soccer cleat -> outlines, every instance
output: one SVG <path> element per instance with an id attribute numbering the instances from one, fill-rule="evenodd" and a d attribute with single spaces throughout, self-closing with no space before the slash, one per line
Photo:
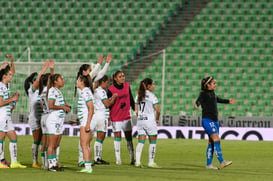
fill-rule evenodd
<path id="1" fill-rule="evenodd" d="M 140 163 L 135 163 L 135 167 L 140 168 L 144 168 L 142 164 Z"/>
<path id="2" fill-rule="evenodd" d="M 0 168 L 9 168 L 7 165 L 0 163 Z"/>
<path id="3" fill-rule="evenodd" d="M 54 166 L 49 168 L 48 167 L 48 171 L 57 172 L 64 171 L 64 169 L 62 168 L 56 167 L 58 166 Z"/>
<path id="4" fill-rule="evenodd" d="M 4 159 L 3 160 L 2 158 L 1 163 L 9 167 L 10 165 L 11 164 Z"/>
<path id="5" fill-rule="evenodd" d="M 116 161 L 116 165 L 121 165 L 122 164 L 121 160 L 117 160 L 119 161 Z"/>
<path id="6" fill-rule="evenodd" d="M 163 168 L 161 167 L 155 163 L 149 163 L 148 166 L 150 168 Z"/>
<path id="7" fill-rule="evenodd" d="M 135 165 L 135 160 L 131 160 L 130 164 L 133 165 Z"/>
<path id="8" fill-rule="evenodd" d="M 92 173 L 93 171 L 93 169 L 92 168 L 88 169 L 85 168 L 80 171 L 78 172 L 85 173 Z"/>
<path id="9" fill-rule="evenodd" d="M 85 165 L 84 166 L 84 161 L 82 161 L 78 163 L 78 167 L 84 167 Z"/>
<path id="10" fill-rule="evenodd" d="M 109 165 L 110 163 L 101 159 L 98 158 L 94 163 L 94 164 L 105 165 Z"/>
<path id="11" fill-rule="evenodd" d="M 18 162 L 13 162 L 15 163 L 11 163 L 10 168 L 25 168 L 28 167 L 21 164 Z"/>
<path id="12" fill-rule="evenodd" d="M 230 161 L 224 160 L 221 164 L 221 168 L 224 168 L 232 164 L 232 161 Z"/>
<path id="13" fill-rule="evenodd" d="M 212 164 L 207 166 L 206 165 L 206 169 L 211 170 L 219 170 L 219 168 L 212 165 Z"/>
<path id="14" fill-rule="evenodd" d="M 39 169 L 43 167 L 41 165 L 37 163 L 33 163 L 32 166 L 34 168 L 39 168 Z"/>

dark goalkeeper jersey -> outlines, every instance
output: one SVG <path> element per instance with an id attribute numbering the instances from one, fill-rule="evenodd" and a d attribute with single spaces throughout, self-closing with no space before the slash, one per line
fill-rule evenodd
<path id="1" fill-rule="evenodd" d="M 229 100 L 227 99 L 222 99 L 217 96 L 216 95 L 214 91 L 201 91 L 197 100 L 196 99 L 196 104 L 197 106 L 201 105 L 202 109 L 202 118 L 209 118 L 213 120 L 214 121 L 218 121 L 218 114 L 217 103 L 229 103 Z"/>

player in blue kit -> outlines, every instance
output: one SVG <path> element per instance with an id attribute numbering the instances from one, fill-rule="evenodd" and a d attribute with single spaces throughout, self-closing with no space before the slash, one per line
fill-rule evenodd
<path id="1" fill-rule="evenodd" d="M 223 159 L 222 150 L 220 146 L 219 127 L 217 104 L 217 103 L 234 104 L 236 103 L 236 100 L 232 98 L 228 100 L 229 99 L 222 99 L 217 96 L 214 91 L 216 90 L 216 80 L 212 77 L 207 77 L 201 80 L 201 90 L 199 94 L 199 96 L 194 105 L 195 110 L 196 109 L 201 105 L 202 109 L 202 125 L 209 137 L 209 140 L 206 155 L 207 159 L 206 168 L 215 170 L 219 169 L 212 164 L 214 150 L 216 153 L 216 155 L 221 165 L 221 169 L 232 164 L 232 161 L 228 161 Z"/>

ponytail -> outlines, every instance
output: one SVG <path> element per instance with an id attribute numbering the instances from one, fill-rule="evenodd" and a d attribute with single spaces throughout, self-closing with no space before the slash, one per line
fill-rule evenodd
<path id="1" fill-rule="evenodd" d="M 36 78 L 37 78 L 38 73 L 36 72 L 34 72 L 28 76 L 25 80 L 24 85 L 24 89 L 28 97 L 28 89 L 29 89 L 31 84 L 32 84 L 35 79 Z"/>
<path id="2" fill-rule="evenodd" d="M 94 93 L 92 80 L 90 76 L 90 75 L 85 76 L 81 75 L 80 75 L 78 79 L 81 79 L 79 80 L 83 81 L 85 87 L 91 88 L 90 89 L 93 94 Z"/>
<path id="3" fill-rule="evenodd" d="M 74 99 L 76 97 L 77 91 L 77 84 L 76 86 L 77 82 L 76 84 L 78 78 L 82 75 L 83 75 L 83 71 L 89 70 L 87 69 L 91 66 L 88 64 L 82 64 L 80 68 L 79 69 L 78 73 L 77 74 L 75 85 L 74 94 Z"/>
<path id="4" fill-rule="evenodd" d="M 48 81 L 50 74 L 51 73 L 49 73 L 41 75 L 39 82 L 39 87 L 38 85 L 39 92 L 39 94 L 40 96 L 45 86 L 47 86 Z"/>
<path id="5" fill-rule="evenodd" d="M 153 82 L 154 81 L 150 78 L 146 78 L 140 82 L 138 92 L 138 97 L 137 101 L 138 103 L 142 102 L 145 98 L 146 92 L 148 85 L 151 85 Z"/>

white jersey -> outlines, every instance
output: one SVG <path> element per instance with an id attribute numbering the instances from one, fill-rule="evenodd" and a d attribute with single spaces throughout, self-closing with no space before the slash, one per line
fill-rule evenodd
<path id="1" fill-rule="evenodd" d="M 11 108 L 10 104 L 6 104 L 6 105 L 0 107 L 0 121 L 3 122 L 1 121 L 11 120 Z M 9 92 L 10 92 L 6 85 L 4 83 L 0 82 L 0 97 L 2 97 L 4 101 L 8 100 L 9 98 Z"/>
<path id="2" fill-rule="evenodd" d="M 138 119 L 143 120 L 141 119 L 145 120 L 150 119 L 154 119 L 155 121 L 154 105 L 158 104 L 158 100 L 156 96 L 151 92 L 147 90 L 146 89 L 144 101 L 143 99 L 142 102 L 138 103 L 137 98 L 138 100 L 138 96 L 136 96 L 135 102 L 137 103 L 138 109 Z"/>
<path id="3" fill-rule="evenodd" d="M 55 87 L 51 87 L 48 92 L 48 100 L 53 100 L 55 101 L 55 105 L 58 106 L 64 106 L 65 104 L 64 97 L 62 93 L 59 89 Z M 63 109 L 58 109 L 60 110 L 50 110 L 51 112 L 50 114 L 57 118 L 63 118 L 65 117 L 65 113 Z"/>
<path id="4" fill-rule="evenodd" d="M 109 108 L 106 107 L 103 102 L 104 100 L 108 99 L 106 91 L 101 87 L 99 86 L 95 91 L 94 96 L 95 102 L 94 104 L 95 108 L 95 112 L 98 111 L 103 112 L 105 116 L 106 119 L 110 118 L 109 117 Z"/>
<path id="5" fill-rule="evenodd" d="M 46 85 L 43 89 L 43 90 L 40 96 L 40 100 L 42 104 L 43 108 L 43 113 L 46 114 L 50 112 L 49 110 L 48 101 L 46 95 L 47 97 L 47 88 Z"/>
<path id="6" fill-rule="evenodd" d="M 40 101 L 39 91 L 38 89 L 34 90 L 33 91 L 33 87 L 32 84 L 28 90 L 28 93 L 30 108 L 29 121 L 36 121 L 41 119 L 41 115 L 42 111 Z"/>
<path id="7" fill-rule="evenodd" d="M 90 88 L 85 87 L 84 89 L 79 91 L 78 107 L 78 111 L 77 114 L 80 121 L 82 120 L 82 119 L 87 119 L 88 115 L 88 108 L 87 104 L 89 101 L 93 101 L 94 99 L 93 95 L 90 89 Z M 84 120 L 85 121 L 87 120 Z"/>

